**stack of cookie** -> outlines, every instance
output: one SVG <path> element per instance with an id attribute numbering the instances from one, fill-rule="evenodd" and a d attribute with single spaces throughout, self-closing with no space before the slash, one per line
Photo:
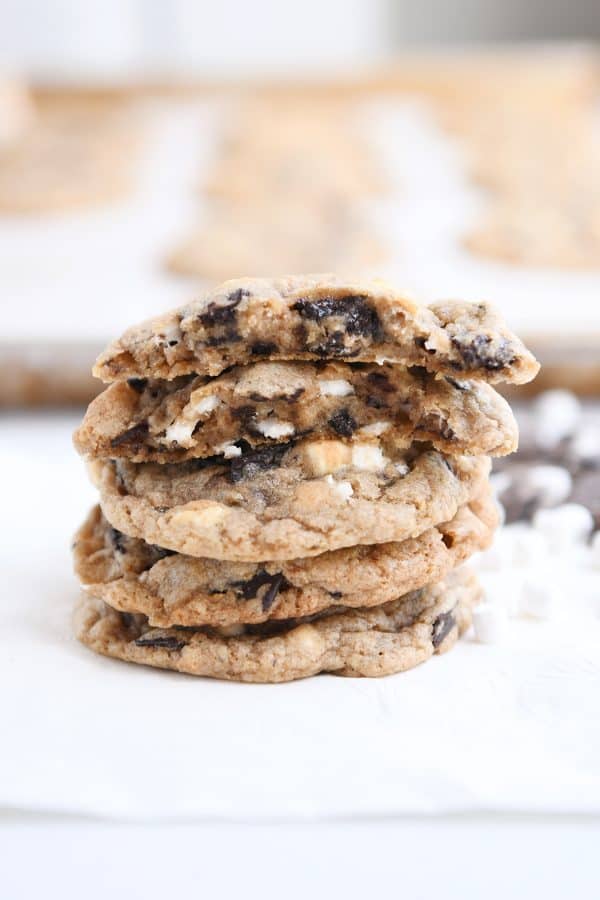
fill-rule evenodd
<path id="1" fill-rule="evenodd" d="M 97 652 L 127 660 L 194 674 L 247 681 L 279 682 L 323 672 L 373 676 L 405 670 L 450 647 L 468 624 L 480 590 L 473 576 L 459 566 L 473 553 L 488 546 L 498 518 L 488 484 L 490 457 L 515 450 L 518 431 L 509 406 L 488 382 L 525 383 L 537 373 L 537 361 L 486 305 L 449 302 L 421 307 L 381 282 L 349 282 L 331 275 L 231 281 L 187 306 L 130 329 L 100 356 L 94 373 L 111 385 L 93 401 L 75 437 L 76 448 L 87 458 L 102 501 L 79 530 L 75 542 L 76 571 L 85 587 L 76 615 L 76 635 Z"/>

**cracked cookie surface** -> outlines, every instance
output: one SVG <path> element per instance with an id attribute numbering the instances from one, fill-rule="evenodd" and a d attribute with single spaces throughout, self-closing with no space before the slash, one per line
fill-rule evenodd
<path id="1" fill-rule="evenodd" d="M 517 426 L 507 402 L 487 383 L 435 377 L 423 369 L 376 364 L 264 362 L 242 367 L 236 367 L 212 379 L 201 376 L 183 376 L 172 381 L 135 379 L 112 384 L 91 403 L 74 439 L 78 452 L 93 458 L 125 458 L 135 461 L 173 462 L 212 455 L 239 456 L 244 444 L 278 443 L 302 435 L 361 441 L 384 433 L 396 446 L 409 446 L 413 440 L 430 441 L 436 448 L 448 453 L 504 455 L 517 448 Z"/>
<path id="2" fill-rule="evenodd" d="M 352 608 L 380 605 L 425 585 L 437 583 L 474 553 L 488 547 L 499 518 L 495 504 L 487 487 L 482 494 L 461 508 L 451 521 L 429 529 L 418 537 L 403 542 L 346 548 L 310 558 L 279 562 L 239 563 L 197 558 L 176 553 L 125 535 L 111 527 L 98 507 L 94 508 L 76 535 L 73 549 L 76 573 L 90 594 L 120 611 L 144 614 L 152 626 L 228 626 L 294 618 L 318 613 L 332 606 Z"/>
<path id="3" fill-rule="evenodd" d="M 532 355 L 488 304 L 446 301 L 427 306 L 420 305 L 380 281 L 348 281 L 332 275 L 308 275 L 272 279 L 246 278 L 227 282 L 193 302 L 128 330 L 97 359 L 93 374 L 106 381 L 134 378 L 172 378 L 187 374 L 216 375 L 228 367 L 264 359 L 341 360 L 364 362 L 388 362 L 409 366 L 421 366 L 432 372 L 463 378 L 479 378 L 485 381 L 522 383 L 531 380 L 540 368 Z"/>
<path id="4" fill-rule="evenodd" d="M 100 492 L 102 510 L 113 527 L 129 535 L 169 549 L 195 556 L 246 561 L 293 559 L 353 545 L 400 541 L 418 535 L 433 525 L 453 518 L 459 507 L 478 494 L 491 466 L 488 457 L 447 456 L 418 444 L 406 451 L 375 442 L 347 444 L 337 440 L 306 441 L 251 450 L 232 460 L 212 457 L 174 464 L 92 461 L 89 471 Z"/>
<path id="5" fill-rule="evenodd" d="M 342 611 L 312 619 L 290 620 L 245 628 L 233 636 L 214 629 L 152 628 L 144 617 L 119 612 L 89 594 L 83 594 L 75 611 L 74 625 L 76 638 L 98 653 L 123 660 L 195 675 L 247 682 L 278 683 L 327 672 L 337 675 L 375 677 L 404 671 L 450 649 L 471 623 L 471 610 L 480 598 L 480 589 L 474 576 L 464 570 L 457 570 L 443 583 L 416 591 L 378 607 Z"/>

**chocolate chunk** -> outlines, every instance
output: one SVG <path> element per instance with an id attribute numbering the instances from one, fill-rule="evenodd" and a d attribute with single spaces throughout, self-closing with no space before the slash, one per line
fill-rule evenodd
<path id="1" fill-rule="evenodd" d="M 211 327 L 229 324 L 235 321 L 236 315 L 235 309 L 240 303 L 244 297 L 249 295 L 249 291 L 242 289 L 238 289 L 230 294 L 222 304 L 215 302 L 211 302 L 203 313 L 199 314 L 198 318 L 203 325 L 207 327 Z"/>
<path id="2" fill-rule="evenodd" d="M 350 437 L 358 427 L 357 423 L 346 408 L 343 408 L 338 411 L 330 418 L 328 423 L 338 435 L 345 437 Z"/>
<path id="3" fill-rule="evenodd" d="M 134 390 L 138 393 L 142 393 L 148 383 L 148 379 L 142 378 L 131 378 L 127 380 L 127 384 Z"/>
<path id="4" fill-rule="evenodd" d="M 445 381 L 453 387 L 458 390 L 462 392 L 467 392 L 470 390 L 470 386 L 468 382 L 460 381 L 449 376 L 445 376 Z"/>
<path id="5" fill-rule="evenodd" d="M 185 641 L 180 640 L 174 636 L 168 635 L 154 635 L 151 633 L 140 636 L 135 642 L 136 646 L 165 649 L 169 651 L 180 651 L 185 645 Z"/>
<path id="6" fill-rule="evenodd" d="M 342 593 L 341 591 L 329 591 L 328 593 L 332 598 L 337 600 L 341 598 L 343 594 Z"/>
<path id="7" fill-rule="evenodd" d="M 446 440 L 451 441 L 456 439 L 456 434 L 445 419 L 438 413 L 427 413 L 416 426 L 416 431 L 430 431 L 438 434 Z"/>
<path id="8" fill-rule="evenodd" d="M 489 371 L 496 371 L 501 370 L 513 364 L 516 358 L 509 342 L 505 339 L 500 339 L 495 346 L 490 336 L 479 334 L 471 338 L 452 337 L 452 344 L 461 356 L 464 365 L 455 364 L 456 368 L 475 369 L 481 367 Z"/>
<path id="9" fill-rule="evenodd" d="M 271 446 L 267 446 L 245 453 L 238 457 L 231 460 L 230 469 L 230 479 L 235 484 L 243 479 L 252 478 L 262 471 L 279 466 L 283 457 L 293 444 L 289 442 Z"/>
<path id="10" fill-rule="evenodd" d="M 253 599 L 257 596 L 259 591 L 264 585 L 268 585 L 268 589 L 264 592 L 261 602 L 262 611 L 267 612 L 272 606 L 280 590 L 289 587 L 289 584 L 282 573 L 269 574 L 266 570 L 260 569 L 252 578 L 247 581 L 233 582 L 232 586 L 241 593 L 242 598 L 245 600 Z"/>
<path id="11" fill-rule="evenodd" d="M 448 635 L 456 624 L 456 621 L 452 610 L 438 616 L 432 625 L 432 643 L 435 649 L 439 646 Z"/>
<path id="12" fill-rule="evenodd" d="M 369 395 L 366 399 L 366 403 L 369 407 L 377 409 L 387 408 L 387 404 L 382 400 L 376 397 Z"/>
<path id="13" fill-rule="evenodd" d="M 427 338 L 423 337 L 417 337 L 413 340 L 416 346 L 430 354 L 435 354 L 436 351 L 435 348 L 430 348 L 426 347 Z"/>
<path id="14" fill-rule="evenodd" d="M 226 344 L 237 343 L 241 341 L 241 335 L 232 327 L 225 330 L 225 332 L 219 335 L 213 335 L 206 340 L 206 346 L 215 347 L 226 345 Z"/>
<path id="15" fill-rule="evenodd" d="M 149 428 L 147 420 L 139 423 L 117 436 L 111 440 L 111 447 L 115 448 L 124 444 L 133 445 L 139 445 L 143 443 L 148 434 Z"/>
<path id="16" fill-rule="evenodd" d="M 383 331 L 377 312 L 369 303 L 365 295 L 349 295 L 345 297 L 324 297 L 318 300 L 300 299 L 291 307 L 298 312 L 302 318 L 317 322 L 321 322 L 325 319 L 332 317 L 340 317 L 344 319 L 347 334 L 369 337 L 376 341 L 382 339 Z"/>
<path id="17" fill-rule="evenodd" d="M 117 552 L 122 553 L 126 553 L 125 541 L 125 537 L 123 533 L 115 528 L 110 527 L 108 533 L 110 541 Z"/>
<path id="18" fill-rule="evenodd" d="M 367 381 L 375 388 L 385 393 L 393 393 L 395 389 L 393 385 L 391 384 L 387 375 L 383 372 L 371 371 L 367 377 Z"/>
<path id="19" fill-rule="evenodd" d="M 264 356 L 273 355 L 277 350 L 277 345 L 272 342 L 265 342 L 257 341 L 251 345 L 250 349 L 251 355 Z"/>

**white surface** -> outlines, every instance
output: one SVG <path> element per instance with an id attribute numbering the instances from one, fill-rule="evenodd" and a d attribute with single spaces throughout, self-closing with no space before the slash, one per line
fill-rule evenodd
<path id="1" fill-rule="evenodd" d="M 198 185 L 213 155 L 220 111 L 210 104 L 182 104 L 168 112 L 157 108 L 150 122 L 137 189 L 133 197 L 122 205 L 77 215 L 44 216 L 38 219 L 0 215 L 0 293 L 3 315 L 3 339 L 23 343 L 42 340 L 95 342 L 99 348 L 129 325 L 188 300 L 199 291 L 193 281 L 168 275 L 162 264 L 165 256 L 203 213 Z M 424 106 L 414 103 L 379 103 L 365 108 L 365 128 L 372 123 L 374 143 L 399 190 L 374 215 L 393 251 L 390 262 L 372 274 L 384 275 L 426 302 L 444 296 L 493 301 L 505 313 L 511 326 L 523 335 L 600 337 L 600 305 L 597 301 L 600 272 L 570 272 L 505 266 L 480 260 L 460 249 L 460 238 L 480 212 L 482 197 L 465 185 L 459 148 L 441 134 Z"/>
<path id="2" fill-rule="evenodd" d="M 564 559 L 562 613 L 548 622 L 513 620 L 505 644 L 487 647 L 466 639 L 450 653 L 408 673 L 380 680 L 354 680 L 325 676 L 287 685 L 261 686 L 228 684 L 146 669 L 98 657 L 72 639 L 68 618 L 77 587 L 70 570 L 69 538 L 95 496 L 69 443 L 75 417 L 7 416 L 2 426 L 3 524 L 0 551 L 4 588 L 1 611 L 2 756 L 0 808 L 91 814 L 127 819 L 257 820 L 381 816 L 454 812 L 600 813 L 600 652 L 600 575 L 596 569 L 574 582 L 580 568 Z"/>
<path id="3" fill-rule="evenodd" d="M 571 819 L 551 824 L 542 820 L 505 820 L 497 822 L 445 817 L 441 821 L 282 826 L 212 825 L 142 827 L 81 823 L 0 825 L 0 838 L 3 858 L 1 895 L 9 900 L 33 900 L 43 896 L 94 900 L 191 896 L 272 900 L 308 900 L 312 898 L 370 898 L 405 897 L 411 900 L 483 900 L 597 900 L 600 890 L 597 858 L 600 824 Z"/>

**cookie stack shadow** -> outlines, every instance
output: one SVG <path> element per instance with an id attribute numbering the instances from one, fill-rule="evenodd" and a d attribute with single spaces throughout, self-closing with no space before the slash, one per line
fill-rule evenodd
<path id="1" fill-rule="evenodd" d="M 333 276 L 299 276 L 277 279 L 242 279 L 227 283 L 186 306 L 130 329 L 101 355 L 93 372 L 110 384 L 92 403 L 75 435 L 75 446 L 86 459 L 101 499 L 74 537 L 75 568 L 83 588 L 74 618 L 78 639 L 99 653 L 129 661 L 199 675 L 244 681 L 280 682 L 324 672 L 352 676 L 377 676 L 403 671 L 451 648 L 468 626 L 481 589 L 463 562 L 489 545 L 498 519 L 488 481 L 490 458 L 514 451 L 518 432 L 509 406 L 490 384 L 501 381 L 522 383 L 534 377 L 539 365 L 487 304 L 445 302 L 423 307 L 381 282 L 352 282 Z"/>

